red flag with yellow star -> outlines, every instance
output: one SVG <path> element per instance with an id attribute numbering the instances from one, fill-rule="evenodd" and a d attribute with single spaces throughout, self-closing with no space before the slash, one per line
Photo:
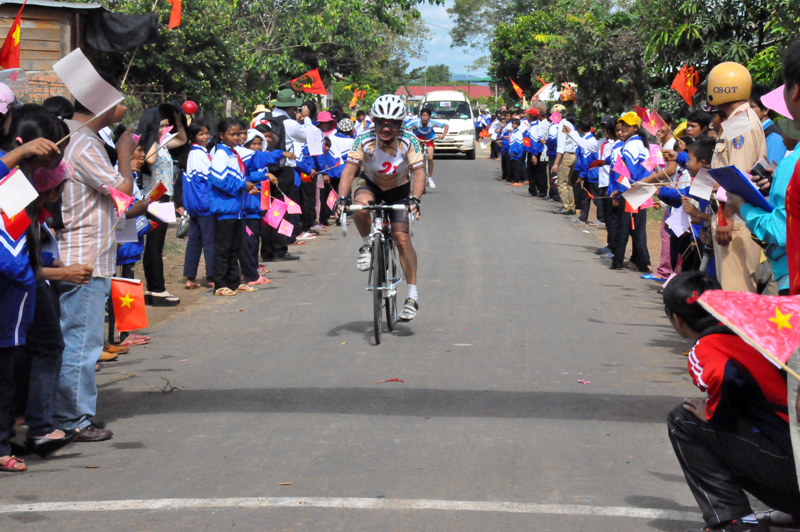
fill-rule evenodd
<path id="1" fill-rule="evenodd" d="M 750 293 L 718 290 L 711 290 L 703 293 L 699 300 L 701 305 L 748 343 L 759 351 L 769 360 L 778 365 L 776 361 L 785 363 L 800 344 L 800 296 L 762 296 Z"/>
<path id="2" fill-rule="evenodd" d="M 24 209 L 18 213 L 10 217 L 7 216 L 5 212 L 0 213 L 2 217 L 2 223 L 6 233 L 15 241 L 18 241 L 22 235 L 30 225 L 31 222 Z"/>
<path id="3" fill-rule="evenodd" d="M 270 181 L 266 178 L 261 184 L 261 191 L 260 200 L 261 198 L 260 206 L 261 210 L 265 211 L 269 209 L 271 204 L 271 200 Z"/>
<path id="4" fill-rule="evenodd" d="M 511 82 L 513 88 L 516 93 L 521 100 L 523 97 L 523 91 L 522 89 L 513 79 L 509 78 Z"/>
<path id="5" fill-rule="evenodd" d="M 0 51 L 0 68 L 5 69 L 20 68 L 20 43 L 21 21 L 21 14 L 28 0 L 25 0 L 9 30 L 9 32 Z"/>
<path id="6" fill-rule="evenodd" d="M 295 79 L 290 82 L 292 89 L 298 92 L 303 92 L 323 95 L 327 95 L 327 92 L 322 81 L 318 69 L 314 69 Z"/>
<path id="7" fill-rule="evenodd" d="M 125 212 L 132 204 L 134 202 L 134 198 L 123 193 L 114 188 L 110 187 L 109 186 L 108 191 L 114 202 L 114 206 L 118 217 L 122 217 Z"/>
<path id="8" fill-rule="evenodd" d="M 117 330 L 123 332 L 146 328 L 148 324 L 145 306 L 142 280 L 113 278 L 111 285 L 111 294 Z"/>
<path id="9" fill-rule="evenodd" d="M 699 80 L 699 74 L 694 66 L 690 67 L 684 64 L 672 82 L 671 88 L 677 91 L 683 98 L 687 105 L 692 106 L 692 98 L 698 90 Z"/>

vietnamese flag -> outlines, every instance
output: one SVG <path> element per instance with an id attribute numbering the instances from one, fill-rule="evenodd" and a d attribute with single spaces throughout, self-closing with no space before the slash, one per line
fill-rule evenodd
<path id="1" fill-rule="evenodd" d="M 134 198 L 123 193 L 114 188 L 109 187 L 108 190 L 110 195 L 114 201 L 114 206 L 117 213 L 118 218 L 122 216 L 125 212 L 132 204 L 134 202 Z"/>
<path id="2" fill-rule="evenodd" d="M 667 127 L 667 125 L 656 111 L 651 111 L 650 114 L 649 121 L 650 125 L 656 132 L 662 128 Z"/>
<path id="3" fill-rule="evenodd" d="M 528 137 L 523 137 L 523 145 L 528 148 L 532 147 L 531 146 L 531 139 Z"/>
<path id="4" fill-rule="evenodd" d="M 636 106 L 634 106 L 637 115 L 640 119 L 642 121 L 642 125 L 650 134 L 655 135 L 655 131 L 650 130 L 650 114 L 649 109 L 644 108 Z"/>
<path id="5" fill-rule="evenodd" d="M 672 82 L 671 88 L 677 91 L 683 98 L 687 105 L 692 106 L 692 98 L 698 90 L 699 80 L 699 74 L 694 66 L 690 67 L 684 64 Z"/>
<path id="6" fill-rule="evenodd" d="M 6 38 L 0 51 L 0 66 L 3 69 L 9 69 L 20 68 L 21 14 L 28 0 L 25 0 L 9 30 Z"/>
<path id="7" fill-rule="evenodd" d="M 521 100 L 523 97 L 523 91 L 521 87 L 516 83 L 515 83 L 513 79 L 509 78 L 511 82 L 513 88 L 516 93 Z"/>
<path id="8" fill-rule="evenodd" d="M 287 205 L 287 214 L 301 214 L 302 211 L 299 205 L 291 199 L 284 195 L 284 200 Z"/>
<path id="9" fill-rule="evenodd" d="M 294 229 L 294 225 L 284 219 L 280 223 L 278 229 L 278 233 L 283 235 L 287 237 L 291 237 Z"/>
<path id="10" fill-rule="evenodd" d="M 168 28 L 173 29 L 180 26 L 182 17 L 182 0 L 168 0 L 172 7 L 171 9 L 169 23 Z"/>
<path id="11" fill-rule="evenodd" d="M 1 213 L 2 221 L 5 231 L 14 241 L 18 241 L 25 232 L 27 228 L 31 225 L 31 221 L 24 210 L 10 217 L 8 217 L 5 212 Z"/>
<path id="12" fill-rule="evenodd" d="M 154 201 L 158 201 L 167 191 L 166 186 L 160 181 L 147 196 Z"/>
<path id="13" fill-rule="evenodd" d="M 270 201 L 271 197 L 270 188 L 270 181 L 266 178 L 261 185 L 261 203 L 260 208 L 265 211 L 270 208 Z"/>
<path id="14" fill-rule="evenodd" d="M 329 193 L 326 203 L 329 209 L 333 209 L 334 206 L 339 197 L 337 192 L 333 190 Z"/>
<path id="15" fill-rule="evenodd" d="M 294 91 L 323 95 L 327 95 L 327 92 L 321 79 L 318 69 L 314 69 L 299 77 L 294 79 L 290 83 Z"/>
<path id="16" fill-rule="evenodd" d="M 703 293 L 699 300 L 700 304 L 774 364 L 779 366 L 778 362 L 785 364 L 794 351 L 800 346 L 800 296 L 764 296 L 743 292 L 736 292 L 720 290 L 711 290 Z"/>
<path id="17" fill-rule="evenodd" d="M 286 213 L 287 209 L 286 203 L 276 198 L 273 199 L 271 207 L 267 211 L 264 220 L 267 224 L 276 229 L 279 227 L 281 221 Z"/>
<path id="18" fill-rule="evenodd" d="M 143 285 L 140 280 L 112 278 L 111 289 L 111 296 L 116 324 L 118 331 L 123 332 L 146 328 L 148 324 L 144 300 L 144 294 Z"/>

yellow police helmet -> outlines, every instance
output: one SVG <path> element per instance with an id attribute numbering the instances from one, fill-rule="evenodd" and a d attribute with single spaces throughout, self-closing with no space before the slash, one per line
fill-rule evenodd
<path id="1" fill-rule="evenodd" d="M 566 107 L 560 104 L 555 104 L 551 107 L 550 112 L 551 114 L 556 111 L 558 111 L 560 115 L 566 112 Z"/>
<path id="2" fill-rule="evenodd" d="M 711 105 L 716 106 L 735 101 L 748 100 L 750 96 L 752 83 L 752 79 L 750 74 L 746 67 L 740 64 L 732 62 L 726 62 L 720 64 L 713 68 L 709 75 L 707 87 L 708 91 L 707 100 Z"/>

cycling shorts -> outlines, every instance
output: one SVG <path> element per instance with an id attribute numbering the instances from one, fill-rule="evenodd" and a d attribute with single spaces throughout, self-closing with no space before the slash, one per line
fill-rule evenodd
<path id="1" fill-rule="evenodd" d="M 354 199 L 358 202 L 360 194 L 369 193 L 374 197 L 375 204 L 384 203 L 388 205 L 402 204 L 406 204 L 411 192 L 411 183 L 408 182 L 403 185 L 387 190 L 382 190 L 369 179 L 365 179 L 363 183 L 357 188 L 354 195 Z M 408 209 L 401 211 L 390 211 L 389 217 L 390 223 L 409 224 Z"/>

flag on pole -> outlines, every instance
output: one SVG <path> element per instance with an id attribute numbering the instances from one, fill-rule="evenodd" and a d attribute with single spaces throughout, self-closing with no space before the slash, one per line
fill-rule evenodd
<path id="1" fill-rule="evenodd" d="M 333 190 L 329 193 L 326 203 L 329 209 L 333 209 L 334 205 L 338 198 L 339 197 L 337 192 Z"/>
<path id="2" fill-rule="evenodd" d="M 550 122 L 557 124 L 562 120 L 562 118 L 560 114 L 557 110 L 553 112 L 549 118 Z"/>
<path id="3" fill-rule="evenodd" d="M 278 233 L 288 237 L 292 235 L 294 229 L 294 225 L 284 219 L 281 222 L 278 228 Z"/>
<path id="4" fill-rule="evenodd" d="M 694 66 L 690 67 L 684 64 L 672 82 L 671 88 L 677 91 L 688 105 L 692 107 L 692 98 L 698 90 L 699 80 L 699 74 Z"/>
<path id="5" fill-rule="evenodd" d="M 657 131 L 662 128 L 667 127 L 667 125 L 656 111 L 650 111 L 650 127 Z"/>
<path id="6" fill-rule="evenodd" d="M 287 204 L 279 199 L 274 198 L 271 206 L 264 217 L 264 221 L 273 228 L 277 229 L 287 210 Z"/>
<path id="7" fill-rule="evenodd" d="M 116 210 L 118 218 L 123 216 L 126 210 L 131 206 L 134 201 L 134 198 L 123 193 L 112 187 L 108 187 L 108 191 L 114 202 L 114 206 Z"/>
<path id="8" fill-rule="evenodd" d="M 327 92 L 322 81 L 318 69 L 314 69 L 301 76 L 290 81 L 293 91 L 311 93 L 314 94 L 327 95 Z"/>
<path id="9" fill-rule="evenodd" d="M 38 197 L 38 193 L 28 180 L 21 170 L 15 169 L 0 181 L 0 207 L 8 216 L 12 216 L 20 212 Z"/>
<path id="10" fill-rule="evenodd" d="M 11 69 L 20 68 L 21 15 L 28 0 L 25 0 L 10 28 L 6 38 L 0 51 L 0 66 L 3 69 Z"/>
<path id="11" fill-rule="evenodd" d="M 148 194 L 148 198 L 149 198 L 154 202 L 158 201 L 167 191 L 166 186 L 162 182 L 158 182 L 151 192 Z"/>
<path id="12" fill-rule="evenodd" d="M 124 332 L 148 327 L 147 315 L 145 307 L 143 283 L 139 280 L 112 278 L 111 289 L 111 295 L 117 331 Z"/>
<path id="13" fill-rule="evenodd" d="M 537 76 L 538 81 L 544 86 L 546 86 L 549 84 L 545 82 L 541 76 Z"/>
<path id="14" fill-rule="evenodd" d="M 513 79 L 509 78 L 511 82 L 513 88 L 516 93 L 521 100 L 523 97 L 523 91 L 522 89 Z"/>
<path id="15" fill-rule="evenodd" d="M 79 47 L 69 54 L 53 65 L 53 69 L 75 98 L 95 115 L 99 115 L 114 107 L 123 100 L 123 95 L 115 88 L 100 76 Z"/>
<path id="16" fill-rule="evenodd" d="M 168 0 L 172 7 L 171 8 L 169 23 L 168 28 L 173 29 L 180 26 L 182 18 L 182 0 Z"/>
<path id="17" fill-rule="evenodd" d="M 288 197 L 285 197 L 284 200 L 287 205 L 287 214 L 301 214 L 302 211 L 299 205 Z"/>
<path id="18" fill-rule="evenodd" d="M 703 293 L 699 300 L 700 304 L 709 312 L 729 327 L 738 335 L 774 363 L 774 358 L 785 364 L 800 344 L 800 296 L 764 296 L 743 292 L 736 292 L 720 290 L 711 290 Z"/>
<path id="19" fill-rule="evenodd" d="M 622 177 L 627 178 L 631 178 L 631 174 L 629 170 L 625 164 L 621 156 L 617 158 L 612 170 L 618 174 Z M 621 182 L 619 178 L 617 182 Z"/>
<path id="20" fill-rule="evenodd" d="M 649 109 L 641 107 L 634 106 L 635 111 L 637 115 L 640 119 L 644 128 L 651 134 L 655 135 L 655 133 L 649 129 L 650 121 L 650 113 Z"/>
<path id="21" fill-rule="evenodd" d="M 261 210 L 267 211 L 270 207 L 271 203 L 270 181 L 266 178 L 261 184 L 261 191 L 260 200 L 261 198 L 260 206 Z"/>
<path id="22" fill-rule="evenodd" d="M 6 232 L 15 241 L 17 241 L 30 225 L 31 221 L 24 210 L 23 210 L 9 217 L 5 212 L 1 213 L 2 218 L 2 222 Z"/>

